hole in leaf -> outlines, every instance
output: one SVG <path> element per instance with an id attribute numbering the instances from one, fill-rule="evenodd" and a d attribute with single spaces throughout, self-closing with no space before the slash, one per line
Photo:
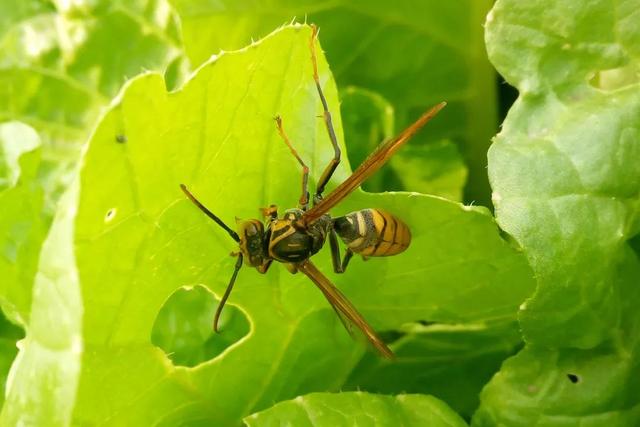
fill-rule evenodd
<path id="1" fill-rule="evenodd" d="M 225 305 L 220 320 L 219 326 L 220 332 L 216 334 L 212 326 L 214 314 L 219 302 L 209 290 L 202 286 L 180 288 L 171 295 L 160 310 L 152 328 L 151 340 L 153 344 L 163 350 L 172 361 L 174 365 L 192 367 L 218 356 L 227 348 L 247 335 L 250 329 L 248 320 L 243 312 L 230 304 Z"/>
<path id="2" fill-rule="evenodd" d="M 115 208 L 110 208 L 105 215 L 104 221 L 106 222 L 110 222 L 115 216 L 117 212 L 117 209 Z"/>
<path id="3" fill-rule="evenodd" d="M 574 384 L 579 382 L 580 380 L 580 379 L 576 374 L 568 373 L 567 376 L 568 379 Z"/>

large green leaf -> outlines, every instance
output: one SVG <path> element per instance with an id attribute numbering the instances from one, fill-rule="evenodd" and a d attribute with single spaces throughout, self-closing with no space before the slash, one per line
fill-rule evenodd
<path id="1" fill-rule="evenodd" d="M 638 255 L 627 244 L 640 228 L 640 86 L 637 72 L 640 61 L 640 28 L 637 24 L 640 3 L 636 0 L 621 1 L 602 0 L 587 2 L 555 1 L 524 2 L 499 0 L 488 18 L 486 38 L 490 57 L 500 72 L 521 91 L 488 155 L 498 223 L 521 244 L 537 276 L 537 292 L 522 306 L 520 321 L 528 346 L 522 353 L 507 363 L 483 394 L 484 405 L 477 418 L 478 425 L 638 425 L 640 421 L 640 387 L 635 379 L 640 375 L 638 328 L 640 316 L 635 303 L 640 296 Z"/>
<path id="2" fill-rule="evenodd" d="M 0 279 L 0 384 L 4 392 L 7 375 L 12 362 L 17 352 L 16 342 L 23 336 L 23 332 L 15 324 L 25 327 L 28 323 L 32 297 L 32 284 L 37 270 L 39 251 L 51 218 L 43 213 L 44 192 L 37 175 L 40 162 L 40 139 L 33 129 L 21 122 L 6 122 L 0 124 Z M 4 401 L 5 394 L 3 391 L 0 403 Z"/>
<path id="3" fill-rule="evenodd" d="M 184 198 L 177 185 L 183 182 L 224 221 L 232 223 L 234 215 L 246 218 L 258 216 L 258 207 L 275 203 L 286 209 L 299 198 L 300 169 L 275 130 L 273 116 L 280 114 L 290 138 L 311 169 L 313 183 L 333 155 L 322 120 L 317 118 L 321 109 L 311 74 L 308 27 L 290 26 L 241 51 L 223 54 L 204 65 L 180 91 L 168 94 L 161 76 L 152 73 L 133 79 L 97 127 L 82 163 L 78 214 L 75 223 L 75 245 L 84 306 L 83 333 L 85 347 L 74 421 L 79 424 L 139 425 L 189 423 L 236 425 L 244 416 L 281 400 L 312 391 L 338 389 L 362 354 L 362 347 L 351 340 L 320 293 L 301 275 L 292 276 L 277 264 L 264 276 L 243 268 L 230 301 L 248 318 L 251 332 L 217 357 L 193 368 L 175 367 L 167 356 L 149 342 L 154 322 L 165 301 L 180 287 L 203 284 L 220 296 L 230 276 L 234 260 L 228 253 L 238 248 L 228 236 Z M 371 206 L 383 208 L 400 216 L 412 227 L 413 246 L 404 254 L 390 259 L 354 260 L 347 273 L 336 278 L 330 272 L 327 250 L 317 257 L 318 264 L 354 302 L 377 329 L 393 329 L 408 321 L 475 322 L 514 318 L 518 305 L 532 291 L 533 281 L 526 260 L 501 238 L 488 210 L 416 194 L 368 194 L 357 191 L 335 213 Z M 337 133 L 342 141 L 336 90 L 324 58 L 320 57 L 320 78 L 334 115 Z M 348 176 L 348 166 L 344 160 L 329 187 Z"/>
<path id="4" fill-rule="evenodd" d="M 0 124 L 0 207 L 0 246 L 1 250 L 0 265 L 0 306 L 9 319 L 16 323 L 24 326 L 28 321 L 32 295 L 31 288 L 37 268 L 39 249 L 44 239 L 50 218 L 43 214 L 43 189 L 37 175 L 40 162 L 40 139 L 33 129 L 21 122 L 6 122 Z"/>
<path id="5" fill-rule="evenodd" d="M 270 0 L 224 0 L 213 2 L 206 0 L 171 0 L 181 17 L 186 51 L 194 64 L 199 64 L 220 50 L 237 49 L 278 26 L 295 18 L 318 24 L 321 28 L 323 43 L 339 87 L 353 85 L 377 92 L 390 101 L 396 110 L 396 131 L 416 119 L 428 106 L 443 100 L 449 101 L 448 114 L 433 126 L 432 132 L 416 137 L 416 146 L 448 138 L 459 145 L 469 167 L 469 179 L 465 198 L 489 206 L 490 200 L 486 169 L 486 151 L 497 126 L 495 99 L 495 75 L 486 58 L 482 35 L 482 24 L 492 2 L 488 0 L 443 1 L 433 0 L 397 0 L 392 5 L 382 0 L 348 0 L 328 1 L 294 0 L 285 2 Z M 399 189 L 390 185 L 387 189 Z"/>
<path id="6" fill-rule="evenodd" d="M 402 393 L 420 393 L 432 395 L 448 403 L 450 407 L 466 418 L 471 418 L 479 403 L 479 392 L 499 368 L 504 359 L 512 355 L 521 345 L 521 339 L 516 322 L 494 324 L 434 325 L 409 324 L 402 328 L 403 336 L 393 343 L 392 348 L 398 358 L 394 361 L 385 360 L 368 353 L 353 371 L 346 385 L 347 388 L 355 388 L 371 392 L 391 394 Z"/>
<path id="7" fill-rule="evenodd" d="M 34 285 L 30 316 L 25 339 L 18 343 L 20 351 L 12 366 L 7 385 L 5 403 L 0 414 L 0 426 L 29 425 L 66 426 L 70 423 L 77 387 L 82 349 L 81 327 L 82 307 L 73 251 L 73 221 L 76 209 L 77 186 L 73 186 L 60 201 L 60 205 L 41 251 Z"/>
<path id="8" fill-rule="evenodd" d="M 43 156 L 48 177 L 50 204 L 54 203 L 73 177 L 73 168 L 78 157 L 80 145 L 85 141 L 100 111 L 119 90 L 126 79 L 148 69 L 163 71 L 181 55 L 178 23 L 175 14 L 165 0 L 107 1 L 65 1 L 26 0 L 18 2 L 3 1 L 0 7 L 4 19 L 0 22 L 0 120 L 19 120 L 32 126 L 40 133 L 44 143 Z"/>
<path id="9" fill-rule="evenodd" d="M 42 141 L 42 148 L 30 169 L 32 177 L 24 179 L 21 188 L 2 195 L 3 210 L 0 216 L 0 227 L 9 231 L 4 234 L 13 243 L 13 254 L 8 257 L 13 273 L 3 273 L 4 309 L 20 313 L 6 313 L 9 317 L 23 324 L 28 323 L 31 297 L 40 245 L 45 236 L 59 197 L 73 178 L 80 147 L 87 137 L 101 107 L 105 106 L 127 78 L 149 68 L 162 70 L 179 55 L 176 16 L 164 1 L 150 3 L 144 0 L 133 2 L 107 2 L 103 4 L 79 2 L 61 2 L 57 5 L 41 0 L 26 0 L 19 2 L 0 1 L 0 119 L 20 120 L 33 126 Z M 29 138 L 17 136 L 6 143 L 16 153 L 30 148 Z M 9 164 L 10 152 L 6 150 L 0 156 L 0 163 Z"/>
<path id="10" fill-rule="evenodd" d="M 74 271 L 67 258 L 49 259 L 67 252 L 60 245 L 64 238 L 49 235 L 48 254 L 40 254 L 40 247 L 46 236 L 60 196 L 72 180 L 81 145 L 87 138 L 99 112 L 119 90 L 125 79 L 148 69 L 163 70 L 181 55 L 176 16 L 165 1 L 110 2 L 25 0 L 21 1 L 0 1 L 0 121 L 18 119 L 33 126 L 31 139 L 23 136 L 3 124 L 2 139 L 13 133 L 0 157 L 0 164 L 8 165 L 18 157 L 6 155 L 31 150 L 30 139 L 42 140 L 42 149 L 19 158 L 24 171 L 16 182 L 16 172 L 8 180 L 2 180 L 0 222 L 3 256 L 0 260 L 0 306 L 11 320 L 29 328 L 26 339 L 20 344 L 21 353 L 14 367 L 6 404 L 2 414 L 3 425 L 28 424 L 66 424 L 70 418 L 77 380 L 79 349 L 78 319 L 80 306 L 71 301 L 59 301 L 60 297 L 68 297 L 68 292 L 77 292 L 60 270 Z M 68 234 L 72 228 L 59 226 L 57 233 Z M 16 347 L 7 342 L 6 349 Z"/>
<path id="11" fill-rule="evenodd" d="M 247 426 L 254 427 L 293 425 L 300 427 L 378 426 L 419 427 L 425 426 L 436 427 L 463 427 L 467 424 L 442 402 L 430 396 L 420 395 L 406 395 L 390 396 L 370 394 L 359 392 L 333 394 L 317 393 L 299 397 L 293 400 L 280 403 L 262 412 L 250 416 L 244 419 Z"/>

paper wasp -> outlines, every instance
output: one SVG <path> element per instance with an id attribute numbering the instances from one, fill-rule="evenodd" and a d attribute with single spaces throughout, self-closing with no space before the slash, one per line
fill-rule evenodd
<path id="1" fill-rule="evenodd" d="M 216 311 L 213 324 L 214 330 L 218 332 L 218 322 L 222 309 L 232 290 L 243 261 L 255 268 L 261 273 L 266 273 L 274 260 L 283 263 L 293 273 L 300 271 L 315 283 L 335 310 L 349 332 L 354 324 L 375 348 L 385 357 L 392 358 L 393 354 L 353 305 L 347 299 L 311 261 L 310 257 L 320 250 L 328 237 L 332 258 L 333 268 L 336 273 L 343 273 L 354 254 L 370 257 L 395 255 L 405 250 L 410 243 L 411 235 L 408 227 L 394 215 L 377 209 L 363 209 L 334 219 L 327 212 L 348 195 L 373 174 L 407 141 L 445 106 L 444 102 L 434 106 L 396 137 L 382 144 L 343 182 L 324 198 L 324 189 L 340 162 L 341 152 L 333 126 L 330 112 L 319 81 L 315 48 L 317 28 L 313 25 L 310 48 L 314 80 L 324 113 L 323 117 L 335 155 L 323 172 L 317 184 L 311 207 L 308 186 L 309 169 L 294 148 L 284 130 L 281 118 L 276 116 L 277 131 L 302 168 L 302 191 L 297 208 L 286 210 L 283 216 L 279 218 L 276 205 L 261 210 L 266 222 L 257 219 L 237 220 L 237 231 L 233 230 L 203 205 L 181 184 L 182 190 L 194 204 L 228 233 L 239 245 L 234 271 Z M 341 260 L 338 240 L 339 236 L 346 245 L 346 253 Z"/>

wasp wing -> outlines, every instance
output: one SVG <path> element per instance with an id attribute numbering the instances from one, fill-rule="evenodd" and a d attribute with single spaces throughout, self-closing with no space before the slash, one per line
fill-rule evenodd
<path id="1" fill-rule="evenodd" d="M 394 359 L 394 354 L 380 338 L 353 305 L 347 299 L 315 266 L 311 261 L 307 260 L 296 267 L 301 271 L 315 283 L 338 314 L 347 330 L 352 333 L 350 325 L 352 325 L 359 329 L 378 352 L 387 359 Z"/>
<path id="2" fill-rule="evenodd" d="M 309 224 L 318 219 L 332 208 L 353 191 L 385 164 L 392 155 L 420 129 L 436 115 L 446 104 L 446 102 L 441 102 L 428 110 L 415 122 L 394 138 L 380 145 L 351 175 L 320 202 L 302 215 L 301 221 L 305 224 Z"/>

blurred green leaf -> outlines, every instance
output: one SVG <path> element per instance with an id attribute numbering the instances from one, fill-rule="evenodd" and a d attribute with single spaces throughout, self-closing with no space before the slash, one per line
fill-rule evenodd
<path id="1" fill-rule="evenodd" d="M 31 126 L 33 137 L 43 141 L 41 149 L 20 157 L 20 165 L 27 171 L 16 182 L 15 155 L 32 149 L 29 139 L 16 134 L 2 149 L 0 164 L 14 171 L 2 184 L 0 222 L 3 256 L 0 260 L 0 306 L 11 320 L 28 328 L 26 339 L 21 343 L 19 356 L 12 369 L 13 382 L 9 385 L 1 419 L 1 425 L 67 425 L 70 419 L 76 389 L 81 343 L 79 334 L 81 307 L 71 297 L 78 287 L 68 282 L 76 266 L 68 262 L 70 248 L 59 247 L 65 238 L 53 234 L 71 234 L 71 228 L 60 226 L 47 237 L 49 247 L 40 251 L 61 195 L 73 180 L 81 148 L 101 110 L 117 92 L 126 79 L 147 69 L 162 70 L 181 56 L 178 20 L 166 1 L 56 1 L 0 1 L 0 121 L 19 120 Z M 75 201 L 63 209 L 73 210 Z M 15 187 L 6 189 L 7 182 Z"/>
<path id="2" fill-rule="evenodd" d="M 637 255 L 627 243 L 640 230 L 640 79 L 618 79 L 614 85 L 611 74 L 628 75 L 629 69 L 637 69 L 640 57 L 640 27 L 636 25 L 640 1 L 617 2 L 606 0 L 585 3 L 541 1 L 528 3 L 506 0 L 498 1 L 487 19 L 487 44 L 491 60 L 508 81 L 521 91 L 489 153 L 489 170 L 498 222 L 523 248 L 535 272 L 538 286 L 535 294 L 521 307 L 520 322 L 528 345 L 523 352 L 509 361 L 482 394 L 483 404 L 474 422 L 478 425 L 602 425 L 635 426 L 640 422 L 640 388 L 635 380 L 640 374 L 639 343 L 638 281 L 640 266 Z"/>
<path id="3" fill-rule="evenodd" d="M 40 162 L 40 139 L 33 129 L 21 122 L 6 122 L 0 124 L 0 207 L 0 246 L 2 255 L 0 259 L 0 307 L 11 321 L 24 326 L 28 321 L 32 294 L 31 290 L 37 267 L 39 249 L 46 234 L 46 229 L 51 218 L 43 214 L 43 190 L 37 175 Z"/>
<path id="4" fill-rule="evenodd" d="M 18 343 L 20 351 L 12 365 L 6 391 L 6 400 L 0 415 L 0 426 L 31 425 L 65 426 L 70 424 L 76 394 L 82 349 L 82 305 L 74 258 L 72 237 L 73 221 L 76 210 L 77 186 L 73 186 L 60 201 L 60 205 L 43 245 L 38 262 L 38 272 L 35 278 L 29 322 L 26 329 L 26 337 Z"/>
<path id="5" fill-rule="evenodd" d="M 277 133 L 272 118 L 280 113 L 290 138 L 311 169 L 313 183 L 333 155 L 322 120 L 316 118 L 322 110 L 312 77 L 308 46 L 310 35 L 308 27 L 288 27 L 241 51 L 225 54 L 204 65 L 181 90 L 168 95 L 161 76 L 150 74 L 133 79 L 95 131 L 82 165 L 78 214 L 75 223 L 75 245 L 84 304 L 83 332 L 85 348 L 74 422 L 136 425 L 190 423 L 236 425 L 242 417 L 278 401 L 316 390 L 338 390 L 364 350 L 351 340 L 320 293 L 301 275 L 293 276 L 276 264 L 264 277 L 244 268 L 229 302 L 248 316 L 250 333 L 217 357 L 192 368 L 177 367 L 150 341 L 153 325 L 165 301 L 179 287 L 204 284 L 219 297 L 232 274 L 234 242 L 186 199 L 177 186 L 183 181 L 208 207 L 231 225 L 234 217 L 258 217 L 258 208 L 274 202 L 284 210 L 299 198 L 300 169 Z M 415 194 L 368 194 L 356 191 L 335 213 L 366 207 L 380 207 L 398 215 L 412 227 L 413 244 L 405 254 L 390 259 L 354 260 L 347 274 L 332 278 L 377 329 L 394 329 L 407 322 L 419 319 L 448 322 L 475 322 L 513 318 L 519 304 L 532 290 L 532 275 L 523 257 L 502 240 L 488 210 Z M 332 111 L 337 111 L 337 94 L 324 58 L 320 56 L 320 78 Z M 330 188 L 345 178 L 350 171 L 345 160 L 331 181 Z M 317 256 L 317 264 L 328 273 L 331 268 L 327 250 Z M 338 135 L 342 136 L 340 114 L 333 114 Z"/>
<path id="6" fill-rule="evenodd" d="M 410 146 L 391 159 L 390 164 L 393 169 L 395 179 L 402 183 L 402 187 L 411 189 L 417 192 L 434 195 L 461 202 L 463 198 L 463 191 L 467 176 L 467 170 L 456 145 L 447 140 L 429 142 L 427 145 L 415 146 Z"/>
<path id="7" fill-rule="evenodd" d="M 25 0 L 18 2 L 3 1 L 0 10 L 9 18 L 0 22 L 0 120 L 19 120 L 30 125 L 37 130 L 43 140 L 43 170 L 48 172 L 46 183 L 48 204 L 52 206 L 73 178 L 73 171 L 79 152 L 101 110 L 119 90 L 126 79 L 149 69 L 162 71 L 182 54 L 177 17 L 165 0 L 107 1 L 60 1 L 53 4 L 44 0 Z"/>
<path id="8" fill-rule="evenodd" d="M 206 0 L 171 0 L 181 17 L 186 51 L 194 64 L 199 64 L 221 50 L 238 49 L 275 28 L 295 18 L 318 24 L 321 29 L 320 36 L 339 87 L 353 85 L 377 92 L 392 103 L 396 113 L 396 132 L 415 120 L 422 112 L 435 103 L 445 100 L 450 103 L 437 124 L 433 124 L 431 132 L 416 137 L 415 146 L 445 139 L 453 141 L 459 146 L 470 171 L 464 199 L 490 206 L 490 192 L 486 171 L 486 150 L 497 127 L 494 72 L 487 60 L 483 40 L 482 24 L 492 2 L 488 0 L 469 0 L 449 2 L 400 0 L 391 4 L 381 0 L 345 0 L 320 2 L 307 0 L 274 1 L 223 0 L 214 2 Z M 395 190 L 404 188 L 386 187 Z"/>
<path id="9" fill-rule="evenodd" d="M 57 8 L 48 1 L 27 0 L 19 2 L 0 2 L 0 120 L 21 120 L 35 128 L 42 141 L 42 147 L 31 169 L 31 183 L 1 196 L 4 209 L 0 216 L 0 223 L 10 244 L 5 251 L 14 272 L 3 275 L 5 292 L 11 293 L 3 305 L 4 310 L 19 310 L 19 315 L 7 312 L 9 317 L 22 324 L 27 322 L 38 252 L 56 208 L 56 202 L 73 178 L 80 147 L 87 137 L 100 110 L 118 90 L 125 79 L 148 68 L 160 69 L 179 54 L 179 37 L 176 17 L 165 1 L 151 3 L 143 0 L 135 2 L 60 2 Z M 14 181 L 18 170 L 13 166 L 19 153 L 30 150 L 32 145 L 29 141 L 38 135 L 30 137 L 17 136 L 4 144 L 0 164 L 15 171 L 7 178 Z M 10 303 L 18 308 L 8 308 Z M 3 188 L 8 181 L 1 182 Z"/>
<path id="10" fill-rule="evenodd" d="M 418 395 L 408 395 L 388 396 L 353 392 L 336 394 L 324 393 L 316 393 L 299 397 L 293 400 L 280 403 L 264 411 L 245 418 L 245 425 L 253 427 L 292 425 L 303 427 L 332 427 L 360 425 L 383 425 L 403 427 L 417 427 L 424 426 L 437 427 L 441 426 L 452 427 L 456 426 L 463 427 L 467 424 L 442 402 L 430 396 Z"/>
<path id="11" fill-rule="evenodd" d="M 10 322 L 0 313 L 0 386 L 3 391 L 5 389 L 8 373 L 11 365 L 17 353 L 18 349 L 15 343 L 25 335 L 21 329 Z M 0 407 L 4 401 L 4 392 L 0 396 Z"/>
<path id="12" fill-rule="evenodd" d="M 367 191 L 379 192 L 392 188 L 406 188 L 420 193 L 440 196 L 452 200 L 461 201 L 467 173 L 466 168 L 456 146 L 448 140 L 430 142 L 425 145 L 411 144 L 395 155 L 392 160 L 361 187 Z M 361 164 L 375 149 L 380 143 L 393 137 L 394 112 L 390 103 L 377 93 L 363 89 L 350 86 L 341 91 L 341 109 L 349 159 L 355 165 Z"/>
<path id="13" fill-rule="evenodd" d="M 19 122 L 6 122 L 0 124 L 0 270 L 0 382 L 4 392 L 7 375 L 12 362 L 17 352 L 16 341 L 24 335 L 21 329 L 13 324 L 25 327 L 29 320 L 29 311 L 32 299 L 32 286 L 37 267 L 39 250 L 46 233 L 46 227 L 51 219 L 42 213 L 43 191 L 37 176 L 38 167 L 40 163 L 40 140 L 36 132 L 28 126 Z M 5 392 L 0 399 L 0 404 L 4 402 Z"/>
<path id="14" fill-rule="evenodd" d="M 355 166 L 360 165 L 375 149 L 378 145 L 394 136 L 394 113 L 393 106 L 383 97 L 377 93 L 366 89 L 350 86 L 343 89 L 341 93 L 341 112 L 345 137 L 348 157 L 351 163 Z M 364 190 L 373 192 L 384 191 L 385 187 L 384 183 L 385 179 L 391 172 L 389 165 L 385 165 L 382 169 L 361 185 Z"/>
<path id="15" fill-rule="evenodd" d="M 346 384 L 346 388 L 386 394 L 409 393 L 430 394 L 446 402 L 454 411 L 469 419 L 479 404 L 479 392 L 499 368 L 504 359 L 512 355 L 521 346 L 522 340 L 515 322 L 490 325 L 482 324 L 447 325 L 439 324 L 428 325 L 414 324 L 407 325 L 400 330 L 405 334 L 391 345 L 397 359 L 393 361 L 384 360 L 369 353 L 354 370 Z"/>

